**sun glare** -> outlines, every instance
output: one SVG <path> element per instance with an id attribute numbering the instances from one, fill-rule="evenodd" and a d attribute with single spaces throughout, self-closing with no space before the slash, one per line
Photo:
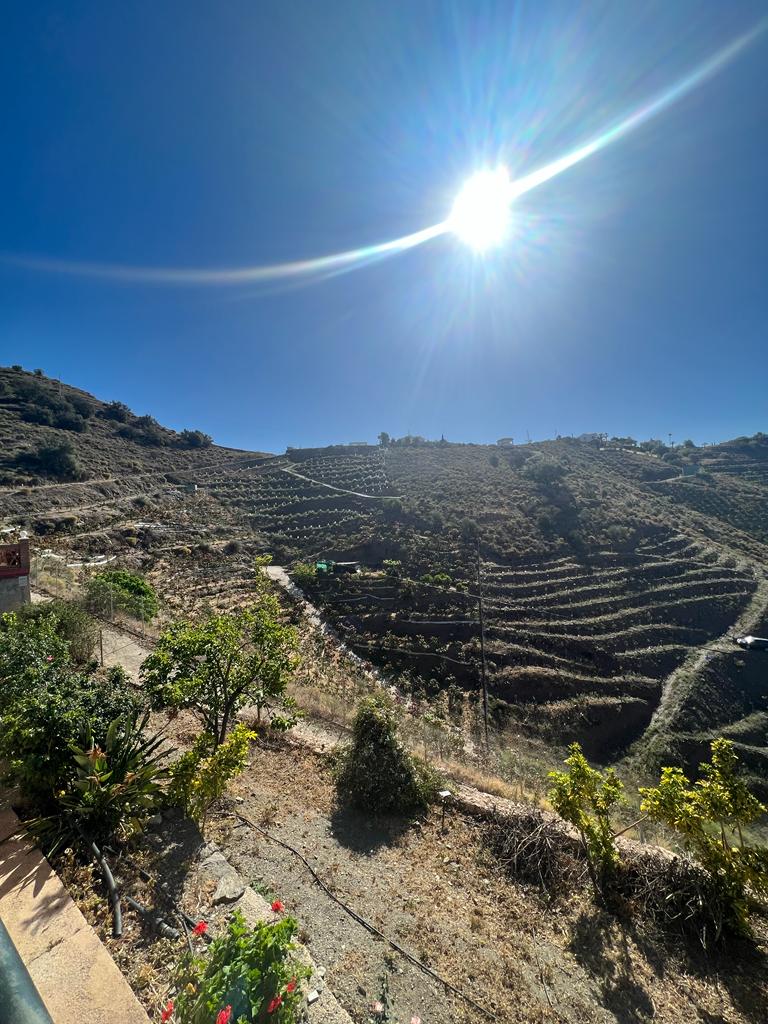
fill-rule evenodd
<path id="1" fill-rule="evenodd" d="M 508 231 L 510 218 L 511 191 L 509 174 L 505 166 L 490 170 L 479 171 L 466 182 L 455 200 L 448 222 L 450 229 L 463 241 L 479 253 L 503 243 Z"/>

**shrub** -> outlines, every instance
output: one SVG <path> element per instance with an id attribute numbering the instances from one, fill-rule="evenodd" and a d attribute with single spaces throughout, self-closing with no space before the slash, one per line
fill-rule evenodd
<path id="1" fill-rule="evenodd" d="M 382 507 L 385 518 L 390 521 L 399 519 L 403 514 L 404 509 L 402 501 L 396 497 L 385 497 L 382 503 Z"/>
<path id="2" fill-rule="evenodd" d="M 44 603 L 27 605 L 16 612 L 17 621 L 23 626 L 47 620 L 51 620 L 55 632 L 68 646 L 69 656 L 74 663 L 84 665 L 88 663 L 92 656 L 98 635 L 98 626 L 81 603 L 76 601 L 55 600 Z"/>
<path id="3" fill-rule="evenodd" d="M 69 663 L 69 645 L 58 631 L 56 620 L 47 616 L 32 618 L 16 613 L 8 613 L 0 616 L 0 715 L 20 696 L 44 684 L 47 677 L 66 668 Z"/>
<path id="4" fill-rule="evenodd" d="M 199 430 L 192 430 L 184 429 L 179 435 L 179 442 L 181 446 L 188 448 L 205 448 L 210 447 L 213 443 L 212 437 Z"/>
<path id="5" fill-rule="evenodd" d="M 301 1002 L 300 980 L 309 976 L 310 970 L 295 960 L 297 921 L 287 916 L 276 922 L 259 922 L 250 929 L 239 911 L 235 911 L 224 935 L 213 940 L 205 956 L 185 955 L 176 970 L 174 985 L 178 995 L 172 1008 L 174 1024 L 209 1024 L 224 1011 L 227 1020 L 234 1024 L 269 1021 L 275 1024 L 292 1024 L 297 1018 Z"/>
<path id="6" fill-rule="evenodd" d="M 686 849 L 692 852 L 709 875 L 725 901 L 726 913 L 723 923 L 741 932 L 749 932 L 749 893 L 768 899 L 768 851 L 745 843 L 742 830 L 767 810 L 751 793 L 737 771 L 738 759 L 731 741 L 721 738 L 711 743 L 711 762 L 700 765 L 701 778 L 692 785 L 681 769 L 676 767 L 663 767 L 658 787 L 641 789 L 641 810 L 655 820 L 662 822 L 680 834 Z"/>
<path id="7" fill-rule="evenodd" d="M 111 615 L 116 609 L 146 621 L 151 619 L 158 613 L 159 607 L 158 599 L 154 589 L 141 575 L 126 570 L 118 569 L 102 571 L 90 577 L 86 584 L 86 603 L 88 608 L 100 615 Z"/>
<path id="8" fill-rule="evenodd" d="M 123 423 L 127 422 L 132 415 L 130 408 L 122 402 L 117 401 L 113 401 L 106 404 L 102 409 L 100 414 L 103 418 Z"/>
<path id="9" fill-rule="evenodd" d="M 310 587 L 316 582 L 317 576 L 317 569 L 313 564 L 304 562 L 297 562 L 293 567 L 291 574 L 296 585 L 300 588 Z"/>
<path id="10" fill-rule="evenodd" d="M 26 451 L 19 454 L 16 458 L 16 464 L 21 467 L 40 474 L 62 480 L 76 480 L 81 479 L 82 475 L 69 442 L 64 442 L 56 445 L 45 445 L 40 447 L 35 451 Z"/>
<path id="11" fill-rule="evenodd" d="M 603 774 L 589 765 L 578 743 L 574 743 L 569 747 L 571 754 L 565 761 L 568 772 L 553 771 L 547 775 L 554 785 L 548 795 L 554 809 L 562 818 L 576 827 L 583 843 L 593 883 L 597 893 L 603 893 L 607 879 L 618 865 L 619 859 L 609 815 L 610 810 L 622 800 L 623 785 L 610 768 Z"/>
<path id="12" fill-rule="evenodd" d="M 528 459 L 523 470 L 523 475 L 529 479 L 543 486 L 550 486 L 560 480 L 566 473 L 565 467 L 559 463 L 537 454 Z"/>
<path id="13" fill-rule="evenodd" d="M 199 735 L 191 750 L 183 754 L 170 768 L 171 782 L 167 798 L 172 805 L 180 806 L 203 830 L 208 812 L 213 803 L 222 796 L 230 780 L 241 773 L 246 766 L 251 742 L 256 739 L 257 734 L 239 722 L 226 741 L 217 745 L 214 737 L 206 733 Z"/>
<path id="14" fill-rule="evenodd" d="M 350 803 L 368 812 L 390 814 L 424 811 L 434 799 L 440 782 L 436 774 L 425 764 L 407 752 L 398 738 L 394 709 L 390 700 L 381 694 L 361 700 L 353 725 L 351 746 L 339 756 L 337 767 L 337 791 L 342 802 Z"/>
<path id="15" fill-rule="evenodd" d="M 144 731 L 150 718 L 147 711 L 139 721 L 138 713 L 134 712 L 110 723 L 106 733 L 103 750 L 95 741 L 90 725 L 85 725 L 82 748 L 73 747 L 76 776 L 68 789 L 57 797 L 57 806 L 52 815 L 32 821 L 28 830 L 44 844 L 49 856 L 68 845 L 78 845 L 83 838 L 100 844 L 114 838 L 125 840 L 141 830 L 144 822 L 159 806 L 167 771 L 159 764 L 166 754 L 159 750 L 162 740 L 157 736 L 145 736 Z"/>
<path id="16" fill-rule="evenodd" d="M 288 728 L 295 722 L 294 704 L 285 694 L 288 677 L 298 662 L 297 653 L 298 643 L 296 630 L 279 622 L 279 603 L 272 595 L 263 595 L 261 602 L 252 609 L 212 616 L 201 623 L 177 622 L 161 635 L 154 651 L 143 663 L 141 671 L 146 689 L 156 707 L 191 708 L 199 714 L 205 728 L 218 744 L 224 740 L 228 726 L 239 710 L 247 705 L 255 705 L 260 719 L 263 711 L 270 710 L 271 726 L 278 728 Z"/>
<path id="17" fill-rule="evenodd" d="M 94 743 L 103 748 L 110 724 L 117 718 L 133 714 L 139 706 L 139 700 L 125 682 L 73 673 L 65 667 L 41 673 L 33 680 L 28 677 L 25 689 L 17 688 L 15 699 L 5 711 L 0 729 L 0 757 L 7 764 L 6 781 L 19 786 L 23 794 L 44 811 L 56 803 L 55 795 L 71 786 L 76 776 L 71 747 L 81 739 L 83 726 L 89 724 Z"/>
<path id="18" fill-rule="evenodd" d="M 80 433 L 87 431 L 87 420 L 73 411 L 67 411 L 59 414 L 54 417 L 53 422 L 54 427 Z"/>

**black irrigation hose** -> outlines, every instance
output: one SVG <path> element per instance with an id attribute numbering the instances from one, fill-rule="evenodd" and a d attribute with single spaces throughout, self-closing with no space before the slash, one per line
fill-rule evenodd
<path id="1" fill-rule="evenodd" d="M 178 940 L 181 936 L 180 932 L 171 926 L 161 917 L 152 910 L 146 907 L 130 896 L 125 896 L 126 903 L 130 906 L 153 925 L 161 936 L 174 940 Z"/>
<path id="2" fill-rule="evenodd" d="M 461 990 L 453 985 L 420 960 L 382 932 L 350 907 L 333 893 L 307 860 L 300 852 L 289 844 L 277 838 L 238 811 L 234 814 L 246 825 L 261 833 L 264 837 L 289 851 L 301 861 L 308 870 L 315 881 L 331 900 L 339 906 L 354 920 L 367 930 L 383 940 L 413 965 L 489 1019 L 495 1021 L 500 1020 L 492 1012 Z"/>
<path id="3" fill-rule="evenodd" d="M 120 898 L 113 875 L 106 858 L 93 841 L 89 840 L 81 831 L 82 838 L 101 870 L 108 892 L 113 915 L 113 937 L 119 939 L 122 935 L 122 918 Z"/>
<path id="4" fill-rule="evenodd" d="M 185 929 L 190 928 L 194 929 L 198 923 L 181 909 L 168 891 L 167 883 L 155 880 L 152 875 L 134 861 L 128 856 L 124 856 L 125 862 L 136 870 L 142 880 L 149 883 L 155 882 L 160 891 L 178 916 Z M 203 933 L 203 937 L 206 942 L 210 942 L 211 938 L 207 933 Z"/>

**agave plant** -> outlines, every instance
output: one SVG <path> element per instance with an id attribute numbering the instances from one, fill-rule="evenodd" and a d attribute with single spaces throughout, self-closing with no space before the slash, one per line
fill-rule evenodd
<path id="1" fill-rule="evenodd" d="M 58 807 L 55 814 L 29 822 L 28 830 L 44 846 L 49 855 L 85 839 L 100 843 L 112 839 L 126 839 L 140 830 L 147 818 L 155 812 L 161 801 L 169 771 L 161 763 L 167 754 L 161 749 L 163 742 L 161 735 L 144 735 L 150 712 L 145 712 L 140 720 L 138 713 L 114 719 L 108 729 L 103 750 L 94 742 L 90 725 L 85 725 L 83 747 L 72 747 L 78 776 L 69 790 L 58 793 Z"/>

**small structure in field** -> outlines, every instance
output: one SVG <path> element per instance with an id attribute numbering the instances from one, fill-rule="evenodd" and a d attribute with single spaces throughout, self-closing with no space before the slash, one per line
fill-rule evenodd
<path id="1" fill-rule="evenodd" d="M 360 561 L 350 561 L 340 562 L 329 559 L 316 560 L 315 567 L 317 572 L 323 574 L 329 575 L 334 574 L 345 574 L 358 572 L 360 568 Z"/>
<path id="2" fill-rule="evenodd" d="M 735 642 L 741 646 L 749 650 L 768 650 L 768 638 L 758 637 L 749 635 L 735 638 Z"/>
<path id="3" fill-rule="evenodd" d="M 0 612 L 8 612 L 29 603 L 31 599 L 29 582 L 30 564 L 29 539 L 22 539 L 12 543 L 0 545 Z"/>
<path id="4" fill-rule="evenodd" d="M 515 440 L 511 437 L 504 437 L 497 440 L 497 445 L 504 447 L 513 446 Z"/>

